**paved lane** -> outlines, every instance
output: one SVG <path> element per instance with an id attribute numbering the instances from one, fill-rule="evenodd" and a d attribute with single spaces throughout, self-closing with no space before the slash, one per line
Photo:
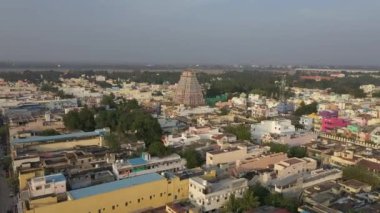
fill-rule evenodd
<path id="1" fill-rule="evenodd" d="M 12 208 L 12 202 L 13 198 L 9 197 L 10 190 L 8 186 L 7 181 L 5 177 L 5 174 L 3 170 L 0 170 L 0 213 L 7 213 L 7 210 L 11 210 Z"/>

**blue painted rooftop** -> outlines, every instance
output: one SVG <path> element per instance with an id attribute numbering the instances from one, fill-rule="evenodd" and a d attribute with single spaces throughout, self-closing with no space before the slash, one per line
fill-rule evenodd
<path id="1" fill-rule="evenodd" d="M 130 164 L 135 166 L 136 165 L 142 165 L 147 163 L 147 161 L 140 157 L 138 158 L 134 158 L 126 160 L 130 163 Z"/>
<path id="2" fill-rule="evenodd" d="M 88 187 L 70 191 L 68 192 L 74 200 L 96 195 L 104 193 L 110 192 L 124 188 L 128 188 L 129 187 L 146 183 L 163 179 L 164 177 L 156 173 L 149 173 L 151 174 L 147 174 L 116 181 L 102 184 Z"/>
<path id="3" fill-rule="evenodd" d="M 11 142 L 14 144 L 30 143 L 37 142 L 45 142 L 64 141 L 78 139 L 103 135 L 105 132 L 105 130 L 101 129 L 90 132 L 79 132 L 67 134 L 58 135 L 50 136 L 37 136 L 19 139 L 15 139 Z"/>
<path id="4" fill-rule="evenodd" d="M 46 176 L 45 175 L 45 179 L 46 183 L 57 182 L 64 181 L 66 180 L 65 176 L 61 173 L 56 173 L 58 174 L 54 174 Z"/>

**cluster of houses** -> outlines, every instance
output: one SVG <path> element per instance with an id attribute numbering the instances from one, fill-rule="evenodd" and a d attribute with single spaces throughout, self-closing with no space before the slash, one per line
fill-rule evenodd
<path id="1" fill-rule="evenodd" d="M 26 82 L 4 82 L 0 84 L 1 89 L 0 106 L 9 128 L 9 153 L 12 160 L 11 175 L 18 180 L 18 212 L 34 213 L 76 211 L 93 212 L 220 212 L 231 196 L 242 197 L 249 187 L 258 184 L 264 186 L 272 193 L 281 193 L 286 197 L 302 200 L 304 204 L 298 208 L 299 212 L 347 212 L 350 208 L 356 211 L 369 212 L 378 209 L 380 196 L 378 186 L 373 186 L 358 180 L 345 178 L 342 169 L 351 166 L 359 166 L 376 176 L 380 176 L 380 99 L 373 98 L 354 99 L 347 95 L 339 95 L 316 89 L 291 88 L 295 96 L 287 100 L 295 111 L 302 103 L 309 104 L 317 101 L 317 112 L 300 116 L 297 128 L 292 115 L 284 115 L 279 110 L 280 101 L 255 94 L 243 94 L 212 106 L 189 106 L 172 103 L 175 85 L 164 84 L 158 85 L 125 82 L 116 84 L 114 80 L 99 76 L 62 79 L 57 88 L 73 98 L 63 99 L 55 97 L 53 93 L 39 90 L 36 85 Z M 106 128 L 87 132 L 66 130 L 62 119 L 68 111 L 79 109 L 81 105 L 100 106 L 102 96 L 112 94 L 118 97 L 136 100 L 156 118 L 163 131 L 162 144 L 175 150 L 194 149 L 204 158 L 204 165 L 198 168 L 188 169 L 186 160 L 176 153 L 159 157 L 140 151 L 146 148 L 143 141 L 123 145 L 121 151 L 111 151 L 104 140 L 110 130 Z M 308 157 L 289 157 L 288 153 L 272 151 L 267 142 L 305 147 Z M 226 130 L 227 126 L 244 126 L 252 137 L 244 140 Z M 288 211 L 280 208 L 265 206 L 266 212 Z M 107 82 L 115 87 L 105 89 L 99 86 L 96 82 Z M 46 136 L 40 133 L 53 129 L 59 134 Z M 370 86 L 363 86 L 363 90 L 375 90 Z"/>

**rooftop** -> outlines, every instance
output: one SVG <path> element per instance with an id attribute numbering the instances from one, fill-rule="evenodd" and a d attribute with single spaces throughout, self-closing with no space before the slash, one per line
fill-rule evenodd
<path id="1" fill-rule="evenodd" d="M 148 174 L 130 178 L 125 179 L 107 183 L 102 184 L 84 188 L 75 190 L 68 192 L 70 197 L 74 200 L 83 198 L 113 191 L 138 185 L 160 180 L 164 178 L 160 175 L 156 173 L 150 173 L 152 174 Z"/>
<path id="2" fill-rule="evenodd" d="M 354 179 L 350 179 L 350 180 L 345 181 L 340 184 L 343 185 L 357 189 L 359 189 L 359 188 L 368 186 L 368 184 L 362 182 Z"/>
<path id="3" fill-rule="evenodd" d="M 50 136 L 36 136 L 34 137 L 14 139 L 12 142 L 14 144 L 20 144 L 38 142 L 46 142 L 63 141 L 79 139 L 83 138 L 99 136 L 104 134 L 105 132 L 105 130 L 101 129 L 90 132 L 79 132 L 67 134 Z"/>
<path id="4" fill-rule="evenodd" d="M 57 182 L 64 181 L 66 180 L 65 176 L 61 173 L 58 173 L 56 174 L 45 176 L 45 179 L 46 183 Z"/>
<path id="5" fill-rule="evenodd" d="M 288 163 L 290 165 L 294 165 L 295 164 L 305 162 L 303 160 L 296 158 L 293 158 L 285 160 L 282 162 Z"/>
<path id="6" fill-rule="evenodd" d="M 142 165 L 147 163 L 148 162 L 144 159 L 140 157 L 136 158 L 134 158 L 126 160 L 130 163 L 130 164 L 135 166 L 136 165 Z"/>

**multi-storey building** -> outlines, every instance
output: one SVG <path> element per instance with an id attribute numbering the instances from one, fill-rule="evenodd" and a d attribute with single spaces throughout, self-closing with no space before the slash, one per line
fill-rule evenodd
<path id="1" fill-rule="evenodd" d="M 346 127 L 349 125 L 349 121 L 345 119 L 341 118 L 322 118 L 321 129 L 322 132 L 328 132 L 335 131 L 337 128 Z"/>
<path id="2" fill-rule="evenodd" d="M 242 178 L 237 179 L 231 178 L 221 178 L 206 176 L 190 178 L 189 183 L 189 198 L 193 204 L 199 207 L 202 212 L 211 212 L 219 210 L 229 199 L 230 195 L 234 194 L 236 198 L 237 197 L 242 197 L 244 192 L 248 189 L 248 183 L 246 179 Z"/>
<path id="3" fill-rule="evenodd" d="M 59 135 L 47 136 L 37 136 L 26 138 L 18 138 L 11 140 L 12 150 L 14 155 L 16 155 L 16 149 L 30 149 L 42 152 L 62 150 L 67 149 L 71 149 L 77 146 L 92 146 L 90 145 L 103 146 L 103 141 L 104 135 L 108 131 L 105 129 L 101 129 L 90 132 L 79 132 Z"/>
<path id="4" fill-rule="evenodd" d="M 309 158 L 289 158 L 289 159 L 281 161 L 281 162 L 274 164 L 274 169 L 277 178 L 284 178 L 293 175 L 297 174 L 311 171 L 316 169 L 317 168 L 317 164 L 316 160 Z"/>
<path id="5" fill-rule="evenodd" d="M 251 147 L 243 146 L 239 146 L 235 147 L 229 147 L 225 149 L 219 149 L 207 152 L 206 155 L 206 165 L 216 165 L 228 163 L 232 163 L 238 160 L 254 156 L 258 156 L 262 154 L 267 151 L 267 149 L 260 147 L 255 146 Z"/>
<path id="6" fill-rule="evenodd" d="M 151 173 L 170 172 L 175 172 L 184 169 L 185 162 L 178 154 L 174 154 L 164 157 L 160 158 L 156 157 L 152 157 L 147 153 L 142 153 L 142 157 L 123 160 L 116 160 L 112 165 L 112 169 L 117 178 L 118 179 L 122 179 Z"/>
<path id="7" fill-rule="evenodd" d="M 152 173 L 139 176 L 98 185 L 55 194 L 48 192 L 37 197 L 31 197 L 23 196 L 19 205 L 20 212 L 29 213 L 63 213 L 67 212 L 104 213 L 110 212 L 114 213 L 139 212 L 160 207 L 164 207 L 167 203 L 177 202 L 188 198 L 189 179 L 181 179 L 180 177 L 170 174 L 161 175 L 156 173 Z"/>
<path id="8" fill-rule="evenodd" d="M 62 173 L 57 173 L 59 174 L 53 174 L 51 175 L 32 178 L 29 183 L 28 191 L 31 198 L 38 197 L 45 195 L 55 195 L 63 193 L 67 192 L 66 191 L 66 179 Z"/>
<path id="9" fill-rule="evenodd" d="M 251 131 L 252 139 L 260 141 L 264 135 L 269 134 L 276 134 L 281 136 L 285 135 L 289 135 L 295 133 L 295 126 L 291 124 L 291 121 L 287 119 L 280 119 L 278 120 L 269 120 L 261 121 L 261 123 L 251 125 Z"/>

